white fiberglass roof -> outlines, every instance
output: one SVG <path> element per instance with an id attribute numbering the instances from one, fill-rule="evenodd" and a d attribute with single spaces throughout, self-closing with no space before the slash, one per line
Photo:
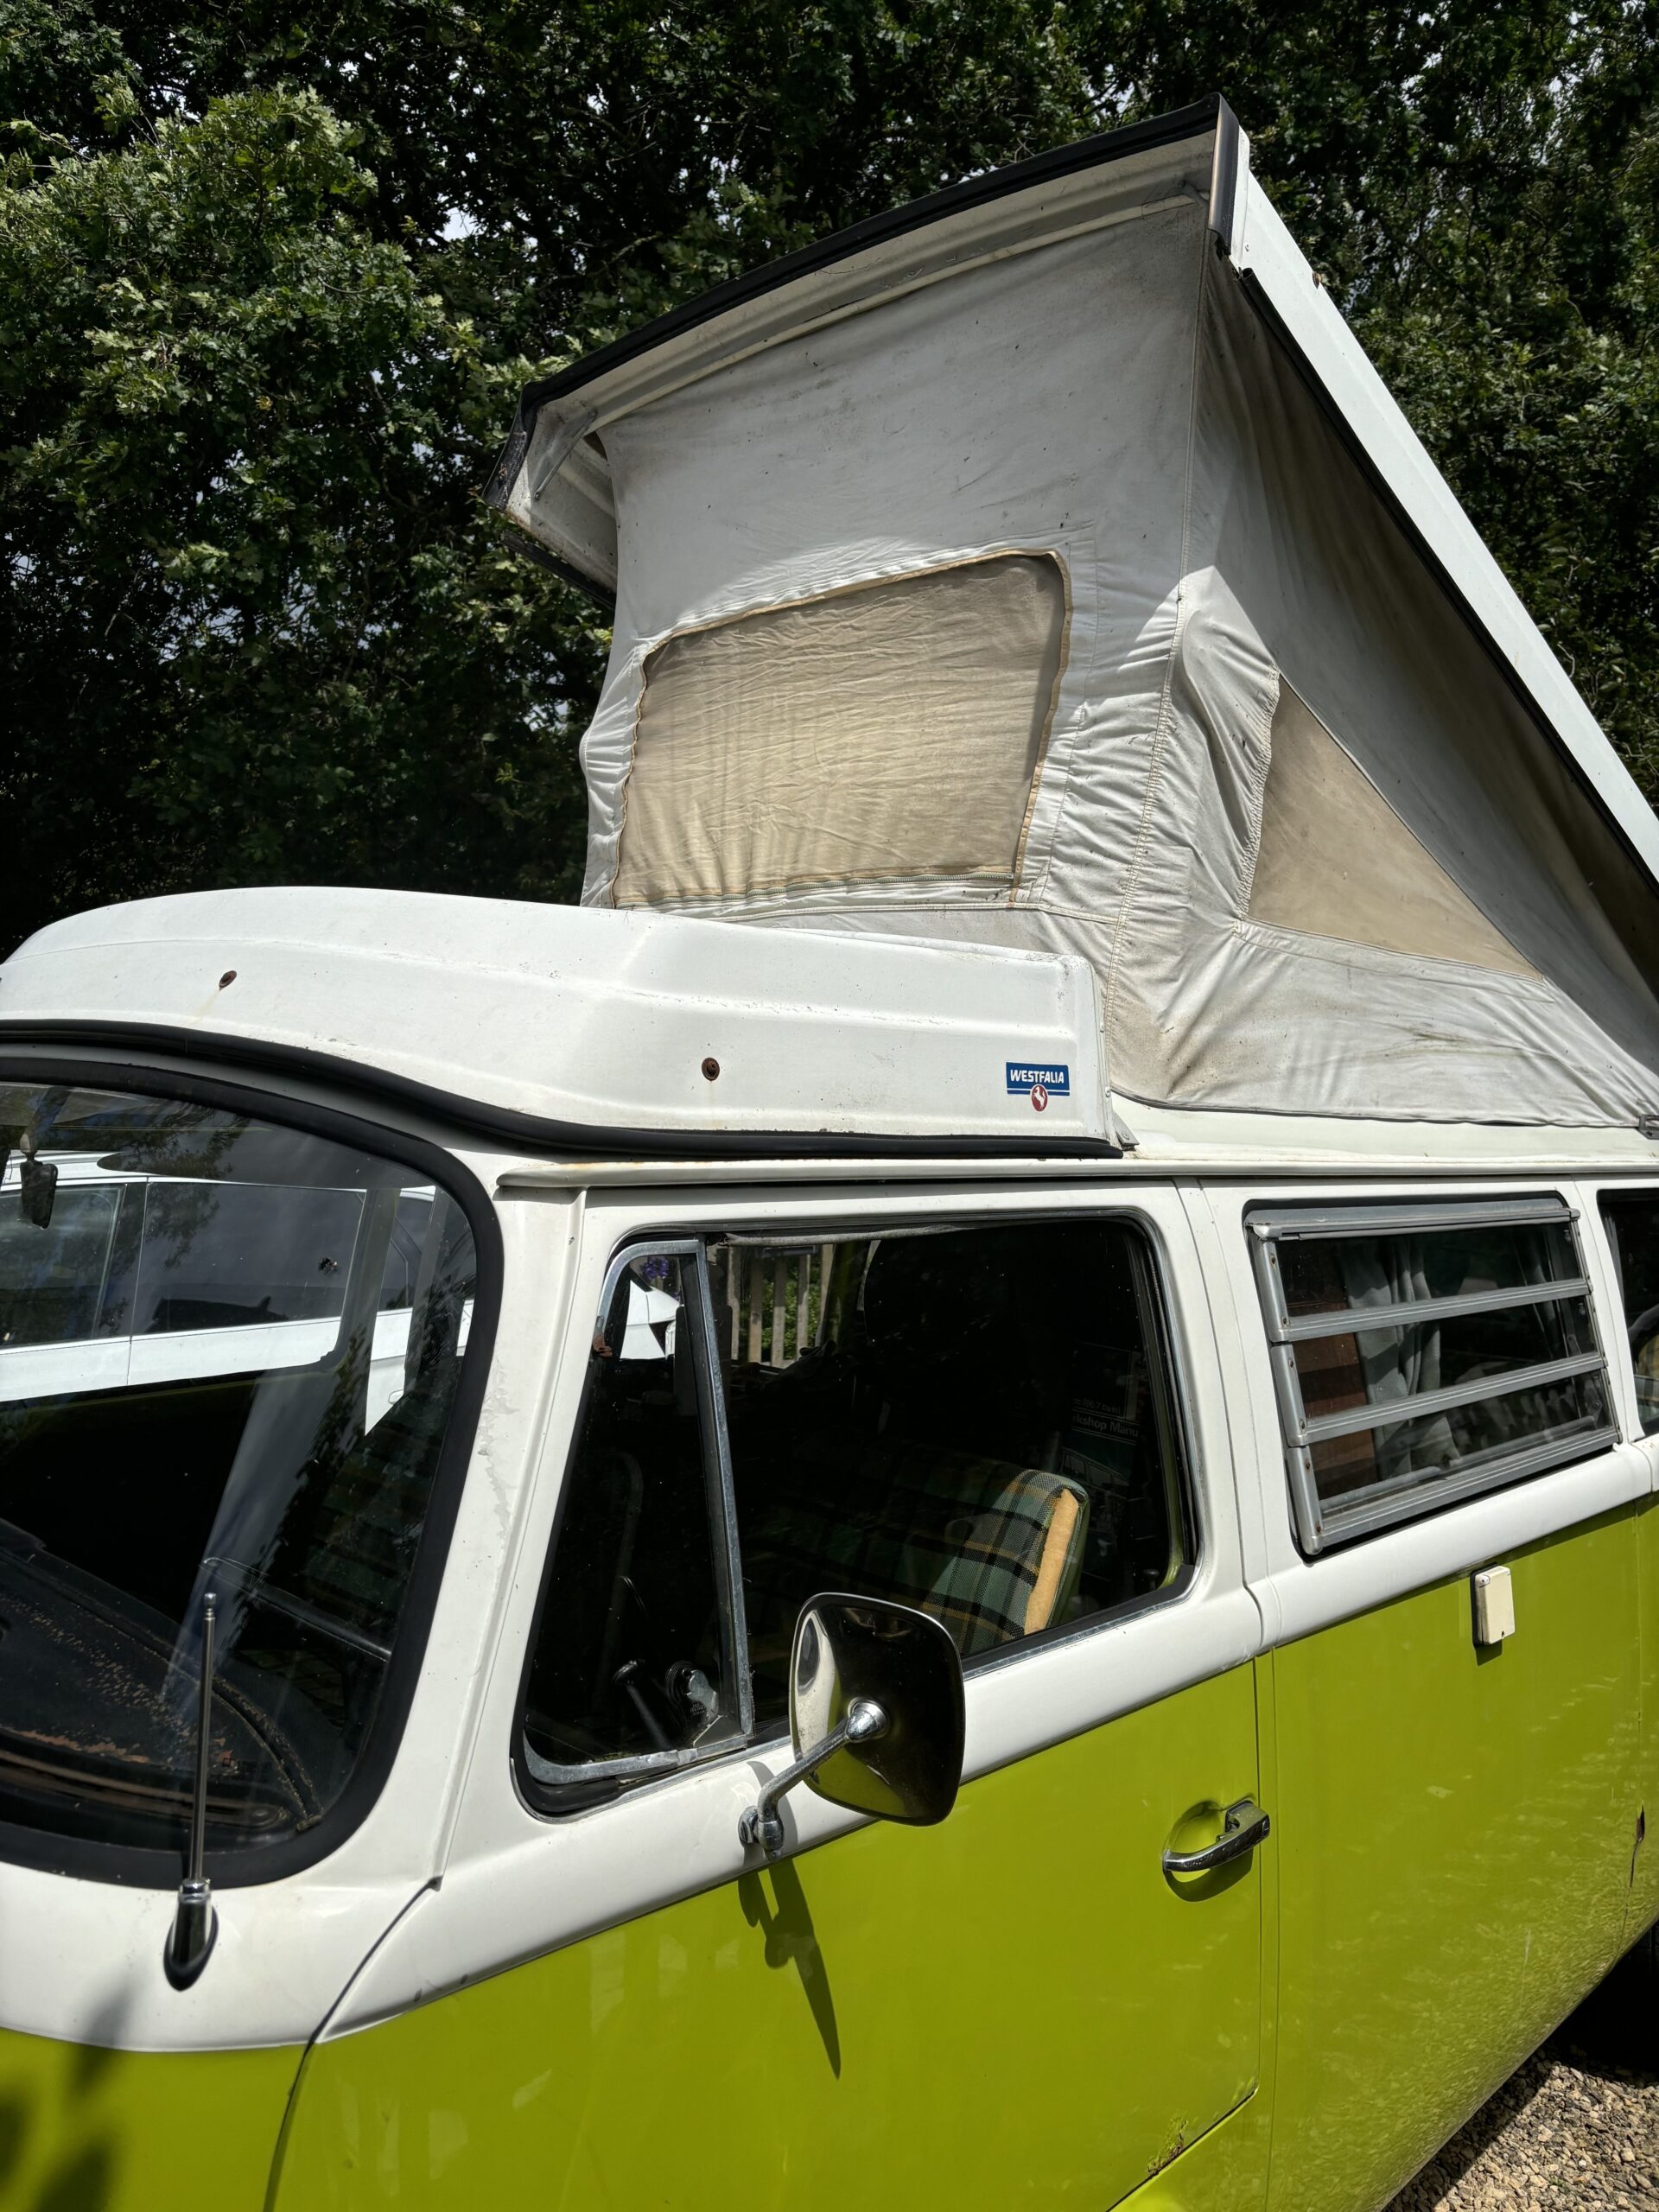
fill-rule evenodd
<path id="1" fill-rule="evenodd" d="M 528 1185 L 595 1181 L 961 1177 L 975 1160 L 990 1176 L 1247 1173 L 1261 1177 L 1634 1170 L 1653 1173 L 1659 1142 L 1632 1131 L 1433 1127 L 1131 1108 L 1128 1132 L 1102 1090 L 1093 976 L 1082 960 L 814 934 L 808 938 L 693 919 L 391 892 L 286 887 L 177 896 L 95 910 L 48 927 L 0 966 L 0 1046 L 138 1070 L 151 1063 L 357 1089 L 525 1152 L 566 1155 L 566 1164 L 519 1167 L 505 1179 Z M 1032 1100 L 1037 1077 L 1059 1070 L 1068 1087 L 1051 1082 L 1040 1116 Z"/>
<path id="2" fill-rule="evenodd" d="M 1077 958 L 818 935 L 805 939 L 668 916 L 597 913 L 574 907 L 384 891 L 284 887 L 174 896 L 93 910 L 41 931 L 0 968 L 0 1043 L 67 1041 L 279 1063 L 283 1052 L 308 1054 L 310 1066 L 390 1079 L 412 1103 L 488 1124 L 525 1142 L 670 1152 L 718 1138 L 802 1152 L 834 1151 L 841 1139 L 907 1147 L 945 1137 L 1012 1151 L 1110 1153 L 1110 1113 L 1100 1070 L 1092 975 Z"/>

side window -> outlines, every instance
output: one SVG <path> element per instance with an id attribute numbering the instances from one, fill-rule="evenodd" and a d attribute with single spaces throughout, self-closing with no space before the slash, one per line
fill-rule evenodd
<path id="1" fill-rule="evenodd" d="M 1616 1440 L 1608 1382 L 1572 1213 L 1558 1198 L 1545 1197 L 1423 1205 L 1294 1209 L 1252 1215 L 1248 1224 L 1273 1355 L 1298 1536 L 1313 1553 L 1480 1491 L 1591 1454 Z"/>
<path id="2" fill-rule="evenodd" d="M 1604 1196 L 1600 1210 L 1615 1262 L 1635 1373 L 1638 1407 L 1643 1433 L 1659 1433 L 1659 1193 Z"/>
<path id="3" fill-rule="evenodd" d="M 353 1191 L 156 1179 L 148 1188 L 132 1333 L 139 1335 L 340 1317 L 363 1211 L 362 1194 Z"/>
<path id="4" fill-rule="evenodd" d="M 124 1188 L 117 1182 L 77 1186 L 63 1181 L 56 1190 L 48 1221 L 33 1220 L 22 1204 L 18 1162 L 0 1194 L 0 1350 L 86 1340 L 100 1329 Z"/>
<path id="5" fill-rule="evenodd" d="M 612 1272 L 525 1682 L 519 1767 L 529 1795 L 556 1809 L 774 1729 L 786 1719 L 788 1653 L 800 1607 L 824 1591 L 879 1596 L 921 1609 L 945 1624 L 968 1662 L 1042 1633 L 1059 1632 L 1168 1590 L 1193 1552 L 1152 1257 L 1138 1232 L 1119 1222 L 1070 1220 L 810 1242 L 722 1241 L 627 1254 Z"/>
<path id="6" fill-rule="evenodd" d="M 797 1614 L 814 1593 L 840 1590 L 913 1605 L 946 1625 L 965 1662 L 1047 1630 L 1061 1630 L 1166 1588 L 1189 1556 L 1173 1419 L 1148 1256 L 1138 1234 L 1120 1222 L 1063 1221 L 868 1237 L 812 1247 L 723 1245 L 712 1253 L 728 1360 L 727 1407 L 757 1719 L 773 1725 L 787 1715 L 787 1661 Z"/>
<path id="7" fill-rule="evenodd" d="M 741 1631 L 731 1603 L 727 1515 L 705 1349 L 706 1281 L 696 1247 L 630 1252 L 613 1268 L 589 1357 L 585 1403 L 564 1493 L 524 1690 L 520 1773 L 531 1791 L 555 1789 L 568 1808 L 572 1788 L 679 1765 L 747 1733 L 747 1694 L 737 1659 Z"/>

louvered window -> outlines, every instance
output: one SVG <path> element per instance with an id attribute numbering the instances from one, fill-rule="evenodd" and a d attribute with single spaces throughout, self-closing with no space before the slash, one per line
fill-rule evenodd
<path id="1" fill-rule="evenodd" d="M 1277 1211 L 1251 1216 L 1249 1226 L 1270 1342 L 1298 1538 L 1309 1553 L 1604 1449 L 1616 1440 L 1608 1382 L 1573 1211 L 1553 1194 L 1414 1206 L 1380 1205 Z"/>

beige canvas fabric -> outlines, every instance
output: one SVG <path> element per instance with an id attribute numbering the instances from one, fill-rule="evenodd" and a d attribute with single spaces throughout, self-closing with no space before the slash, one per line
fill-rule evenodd
<path id="1" fill-rule="evenodd" d="M 682 632 L 655 649 L 645 663 L 613 894 L 618 906 L 731 897 L 815 886 L 929 876 L 1010 886 L 1064 658 L 1067 615 L 1065 571 L 1052 554 L 999 556 L 844 591 Z"/>
<path id="2" fill-rule="evenodd" d="M 1627 1123 L 1659 1109 L 1659 899 L 1374 486 L 1207 227 L 1205 200 L 1171 172 L 1129 204 L 1115 181 L 1095 227 L 1062 226 L 1040 194 L 1033 247 L 860 296 L 849 313 L 727 354 L 706 378 L 664 357 L 638 404 L 595 391 L 618 529 L 618 601 L 607 680 L 581 750 L 591 799 L 588 902 L 670 905 L 774 924 L 1080 953 L 1100 976 L 1103 1055 L 1120 1095 L 1194 1107 L 1446 1121 Z M 987 1037 L 986 1080 L 995 1084 L 1020 1039 Z"/>
<path id="3" fill-rule="evenodd" d="M 1292 688 L 1282 682 L 1273 721 L 1260 843 L 1249 908 L 1251 919 L 1324 937 L 1529 976 L 1536 974 L 1464 893 Z"/>

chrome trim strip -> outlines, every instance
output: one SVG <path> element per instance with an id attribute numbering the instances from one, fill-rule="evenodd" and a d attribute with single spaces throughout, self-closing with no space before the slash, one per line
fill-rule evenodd
<path id="1" fill-rule="evenodd" d="M 730 1633 L 727 1656 L 737 1695 L 737 1725 L 717 1738 L 683 1749 L 569 1764 L 549 1761 L 535 1751 L 524 1735 L 522 1695 L 516 1726 L 518 1752 L 535 1781 L 548 1787 L 580 1787 L 602 1782 L 669 1774 L 720 1758 L 742 1747 L 753 1731 L 753 1691 L 738 1554 L 735 1510 L 723 1406 L 713 1352 L 715 1340 L 703 1242 L 698 1237 L 645 1237 L 628 1241 L 613 1255 L 603 1281 L 591 1339 L 595 1342 L 604 1328 L 619 1281 L 626 1268 L 643 1257 L 673 1257 L 693 1262 L 684 1310 L 690 1321 L 699 1381 L 699 1409 L 709 1478 L 711 1533 L 721 1539 L 712 1545 L 722 1605 L 722 1634 Z"/>
<path id="2" fill-rule="evenodd" d="M 753 1690 L 733 1470 L 726 1412 L 726 1400 L 706 1239 L 696 1243 L 701 1344 L 699 1349 L 702 1380 L 710 1412 L 709 1429 L 720 1491 L 720 1525 L 723 1541 L 716 1553 L 716 1575 L 731 1646 L 729 1656 L 737 1694 L 739 1731 L 745 1739 L 753 1736 L 754 1726 Z"/>

